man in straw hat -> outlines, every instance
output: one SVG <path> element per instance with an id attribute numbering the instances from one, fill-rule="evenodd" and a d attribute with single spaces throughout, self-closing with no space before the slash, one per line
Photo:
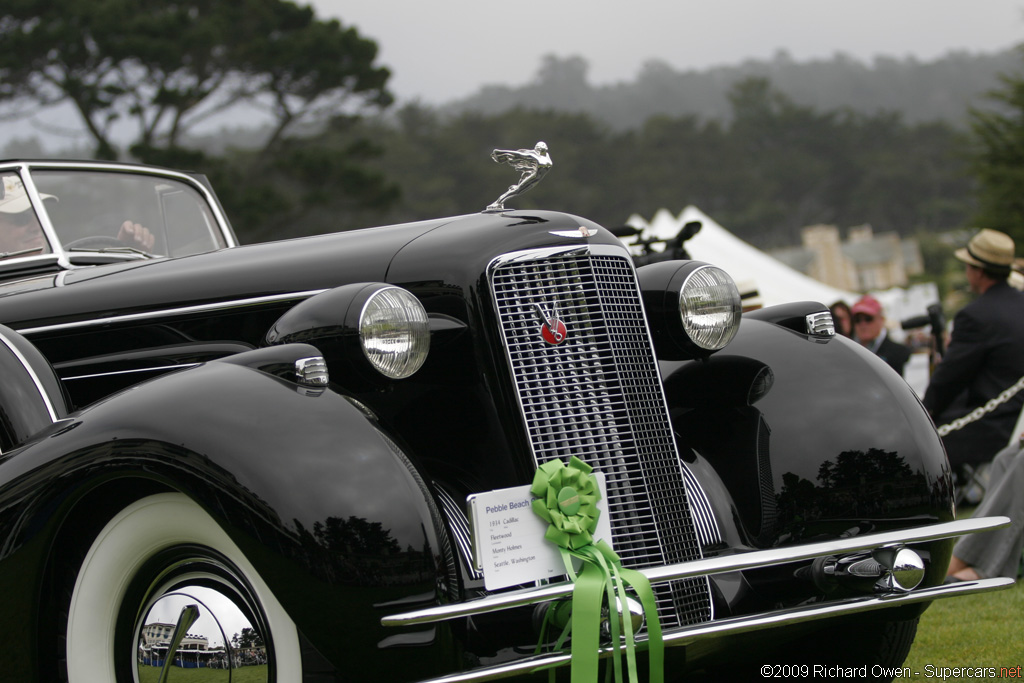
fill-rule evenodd
<path id="1" fill-rule="evenodd" d="M 966 406 L 959 409 L 961 414 L 987 402 L 1024 376 L 1024 295 L 1008 285 L 1008 277 L 1015 262 L 1013 239 L 1000 232 L 983 229 L 955 256 L 966 264 L 968 282 L 979 297 L 956 316 L 951 344 L 946 355 L 938 365 L 925 397 L 925 403 L 941 425 L 958 415 L 950 398 L 959 389 L 966 398 Z M 984 463 L 993 457 L 986 493 L 974 516 L 1006 515 L 1014 522 L 1008 527 L 990 532 L 963 537 L 955 545 L 948 569 L 947 583 L 996 576 L 1016 578 L 1024 544 L 1024 531 L 1021 524 L 1024 517 L 1024 452 L 1020 434 L 1011 433 L 1024 400 L 1024 391 L 981 419 L 947 435 L 944 440 L 952 465 Z"/>
<path id="2" fill-rule="evenodd" d="M 1024 376 L 1024 295 L 1007 284 L 1015 259 L 1015 247 L 1013 239 L 999 231 L 983 229 L 970 240 L 966 248 L 957 249 L 955 257 L 966 264 L 966 277 L 971 290 L 980 295 L 954 317 L 951 340 L 944 356 L 936 367 L 924 397 L 924 404 L 938 425 L 946 424 L 993 399 Z M 1024 392 L 1020 392 L 1011 399 L 980 419 L 943 438 L 953 468 L 987 462 L 1010 441 L 1013 428 L 1024 403 Z"/>

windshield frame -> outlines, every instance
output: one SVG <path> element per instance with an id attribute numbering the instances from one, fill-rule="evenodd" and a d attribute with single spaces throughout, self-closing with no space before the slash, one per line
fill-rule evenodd
<path id="1" fill-rule="evenodd" d="M 219 202 L 208 186 L 198 178 L 188 173 L 155 167 L 126 163 L 86 161 L 30 160 L 0 160 L 0 173 L 15 173 L 19 176 L 50 251 L 10 257 L 2 260 L 0 264 L 52 264 L 55 260 L 58 267 L 65 270 L 80 267 L 83 254 L 102 255 L 113 261 L 133 260 L 141 258 L 164 258 L 128 248 L 123 249 L 67 249 L 52 222 L 49 212 L 33 177 L 36 172 L 53 171 L 93 173 L 117 173 L 166 179 L 184 184 L 199 194 L 214 224 L 212 228 L 216 233 L 213 237 L 228 248 L 239 246 L 238 242 Z"/>

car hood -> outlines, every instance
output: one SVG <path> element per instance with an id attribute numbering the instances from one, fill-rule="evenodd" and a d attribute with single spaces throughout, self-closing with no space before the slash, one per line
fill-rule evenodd
<path id="1" fill-rule="evenodd" d="M 353 282 L 390 282 L 398 284 L 429 280 L 477 276 L 494 255 L 522 249 L 592 242 L 617 242 L 613 236 L 587 221 L 561 212 L 511 212 L 476 214 L 237 247 L 174 259 L 162 259 L 84 268 L 7 283 L 0 287 L 0 322 L 18 330 L 172 308 L 295 294 L 299 296 Z"/>

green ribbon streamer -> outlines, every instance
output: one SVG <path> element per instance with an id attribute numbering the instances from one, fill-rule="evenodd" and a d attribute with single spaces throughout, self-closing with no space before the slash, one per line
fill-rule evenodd
<path id="1" fill-rule="evenodd" d="M 646 577 L 640 572 L 622 567 L 620 559 L 604 540 L 595 542 L 594 536 L 600 512 L 596 505 L 601 496 L 592 468 L 574 456 L 565 464 L 559 460 L 552 460 L 537 468 L 531 488 L 533 511 L 549 524 L 544 537 L 559 547 L 569 575 L 574 584 L 571 617 L 554 646 L 559 649 L 571 633 L 571 683 L 590 683 L 598 681 L 601 614 L 604 604 L 609 608 L 614 681 L 623 682 L 622 651 L 624 642 L 627 674 L 629 683 L 637 683 L 636 646 L 630 618 L 619 621 L 617 603 L 627 615 L 626 586 L 632 588 L 643 607 L 648 633 L 647 649 L 649 669 L 648 680 L 652 683 L 663 683 L 664 646 L 653 593 Z M 572 558 L 578 558 L 583 562 L 579 574 L 574 570 Z M 546 622 L 541 634 L 541 644 L 545 640 L 547 628 Z"/>

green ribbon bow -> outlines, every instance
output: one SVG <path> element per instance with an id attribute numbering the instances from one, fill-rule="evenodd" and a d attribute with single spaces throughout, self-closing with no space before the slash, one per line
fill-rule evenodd
<path id="1" fill-rule="evenodd" d="M 622 652 L 624 639 L 629 683 L 637 683 L 636 648 L 631 619 L 618 620 L 616 605 L 622 605 L 622 611 L 628 614 L 626 586 L 631 587 L 643 606 L 648 634 L 647 645 L 650 683 L 663 683 L 663 642 L 653 594 L 648 579 L 640 572 L 622 567 L 620 559 L 605 541 L 593 541 L 600 512 L 596 506 L 601 496 L 590 466 L 573 456 L 567 464 L 557 459 L 547 462 L 536 471 L 531 488 L 533 511 L 550 524 L 544 537 L 559 547 L 569 575 L 574 583 L 571 618 L 554 646 L 559 649 L 571 633 L 571 683 L 590 683 L 598 680 L 601 617 L 603 605 L 608 607 L 613 653 L 613 670 L 616 683 L 622 681 Z M 578 575 L 573 566 L 572 558 L 579 558 L 583 563 Z M 548 609 L 548 618 L 558 610 Z M 541 644 L 546 636 L 542 631 Z"/>

